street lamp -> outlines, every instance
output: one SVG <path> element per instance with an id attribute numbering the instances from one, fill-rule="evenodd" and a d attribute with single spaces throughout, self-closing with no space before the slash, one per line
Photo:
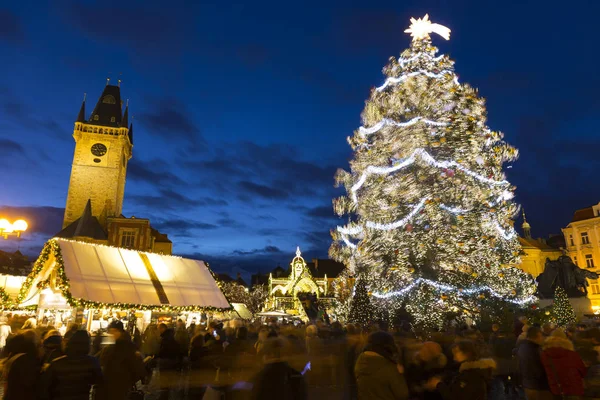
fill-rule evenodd
<path id="1" fill-rule="evenodd" d="M 8 236 L 15 235 L 16 237 L 20 237 L 22 233 L 26 231 L 28 227 L 28 225 L 26 221 L 20 219 L 11 224 L 7 219 L 3 218 L 0 221 L 0 234 L 4 239 L 8 239 Z"/>

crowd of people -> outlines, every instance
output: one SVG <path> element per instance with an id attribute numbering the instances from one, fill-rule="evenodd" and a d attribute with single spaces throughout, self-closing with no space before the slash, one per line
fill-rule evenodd
<path id="1" fill-rule="evenodd" d="M 50 327 L 38 327 L 31 318 L 20 328 L 12 328 L 4 338 L 2 325 L 12 325 L 0 320 L 1 374 L 5 400 L 39 400 L 211 399 L 333 399 L 383 400 L 526 399 L 600 399 L 600 329 L 590 325 L 579 325 L 562 329 L 550 324 L 541 326 L 529 325 L 525 319 L 515 322 L 515 329 L 505 333 L 496 324 L 488 333 L 466 328 L 453 332 L 423 334 L 377 325 L 366 327 L 320 322 L 301 325 L 274 321 L 249 323 L 238 320 L 200 324 L 178 321 L 172 326 L 165 324 L 151 324 L 142 332 L 128 333 L 120 320 L 109 323 L 107 332 L 97 332 L 93 335 L 73 324 L 62 334 Z"/>

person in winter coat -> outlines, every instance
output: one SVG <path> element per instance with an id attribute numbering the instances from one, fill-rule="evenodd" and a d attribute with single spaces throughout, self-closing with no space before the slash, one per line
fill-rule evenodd
<path id="1" fill-rule="evenodd" d="M 429 379 L 437 375 L 443 374 L 447 363 L 447 358 L 443 353 L 441 345 L 435 342 L 424 342 L 422 345 L 406 366 L 406 381 L 408 382 L 411 395 L 416 398 L 429 400 L 438 399 L 442 396 L 437 391 L 427 391 L 425 387 Z"/>
<path id="2" fill-rule="evenodd" d="M 263 347 L 264 367 L 256 376 L 252 381 L 252 385 L 251 400 L 303 400 L 307 399 L 307 387 L 303 375 L 297 371 L 290 367 L 288 363 L 282 360 L 282 355 L 284 347 L 284 341 L 280 338 L 270 338 L 263 343 Z"/>
<path id="3" fill-rule="evenodd" d="M 39 374 L 41 363 L 38 357 L 37 346 L 33 336 L 34 335 L 33 331 L 27 331 L 8 340 L 5 351 L 8 355 L 8 358 L 4 365 L 3 374 L 3 378 L 5 386 L 3 400 L 34 400 L 36 399 Z M 27 335 L 24 333 L 31 333 L 32 335 Z"/>
<path id="4" fill-rule="evenodd" d="M 551 392 L 555 395 L 570 396 L 584 396 L 584 386 L 583 382 L 586 375 L 586 368 L 579 354 L 574 351 L 574 346 L 572 342 L 566 338 L 566 334 L 561 329 L 556 329 L 545 341 L 542 347 L 541 359 L 547 375 Z"/>
<path id="5" fill-rule="evenodd" d="M 125 400 L 135 383 L 144 377 L 145 373 L 143 362 L 140 355 L 135 351 L 135 347 L 131 340 L 130 336 L 124 331 L 123 322 L 116 320 L 111 322 L 108 328 L 108 334 L 114 337 L 115 343 L 104 347 L 98 355 L 104 379 L 96 392 L 96 400 Z"/>
<path id="6" fill-rule="evenodd" d="M 40 399 L 45 400 L 72 400 L 85 399 L 89 398 L 92 385 L 97 385 L 101 383 L 102 375 L 100 364 L 96 358 L 88 355 L 91 343 L 89 335 L 86 331 L 80 330 L 75 332 L 65 346 L 65 355 L 55 359 L 50 363 L 42 374 L 40 389 Z"/>
<path id="7" fill-rule="evenodd" d="M 43 352 L 42 357 L 42 367 L 50 363 L 55 359 L 63 355 L 63 351 L 62 346 L 63 338 L 57 330 L 50 330 L 43 336 L 42 341 L 42 348 Z"/>
<path id="8" fill-rule="evenodd" d="M 177 322 L 176 328 L 174 334 L 174 338 L 179 346 L 179 357 L 183 357 L 188 354 L 189 344 L 190 338 L 184 322 L 180 318 Z"/>
<path id="9" fill-rule="evenodd" d="M 403 373 L 403 369 L 397 362 L 398 356 L 398 352 L 392 336 L 386 332 L 374 332 L 369 335 L 364 351 L 358 357 L 355 367 L 355 374 L 357 385 L 359 400 L 389 400 L 408 399 L 408 388 Z"/>
<path id="10" fill-rule="evenodd" d="M 437 391 L 439 392 L 444 400 L 457 400 L 461 399 L 478 400 L 483 400 L 487 399 L 488 387 L 491 381 L 496 364 L 493 359 L 480 359 L 478 350 L 476 345 L 473 341 L 463 340 L 456 343 L 452 350 L 454 361 L 459 364 L 459 372 L 448 382 L 443 382 L 439 376 L 431 378 L 428 384 L 431 387 L 435 386 Z"/>
<path id="11" fill-rule="evenodd" d="M 544 337 L 540 328 L 536 327 L 531 327 L 527 332 L 527 336 L 519 345 L 517 352 L 519 363 L 519 369 L 521 377 L 521 382 L 524 389 L 527 400 L 540 400 L 553 399 L 553 396 L 549 389 L 546 371 L 541 360 L 541 345 L 544 341 Z"/>

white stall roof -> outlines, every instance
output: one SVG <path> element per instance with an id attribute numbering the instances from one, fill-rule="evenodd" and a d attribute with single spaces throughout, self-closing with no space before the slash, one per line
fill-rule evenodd
<path id="1" fill-rule="evenodd" d="M 114 247 L 55 238 L 60 247 L 66 275 L 69 281 L 71 295 L 75 298 L 108 304 L 125 303 L 152 305 L 188 306 L 226 308 L 230 306 L 204 262 L 172 256 L 141 252 Z M 36 301 L 38 296 L 36 287 L 37 283 L 51 276 L 51 271 L 57 267 L 54 256 L 51 252 L 49 259 L 32 286 L 22 305 L 26 305 Z"/>

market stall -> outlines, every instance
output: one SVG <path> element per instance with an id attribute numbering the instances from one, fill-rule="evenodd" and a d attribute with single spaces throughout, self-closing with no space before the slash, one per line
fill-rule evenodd
<path id="1" fill-rule="evenodd" d="M 137 251 L 97 244 L 54 238 L 46 243 L 30 274 L 26 279 L 17 298 L 20 307 L 38 305 L 38 320 L 48 316 L 48 312 L 61 319 L 60 324 L 74 323 L 85 324 L 89 331 L 102 328 L 109 319 L 117 318 L 126 321 L 134 321 L 141 331 L 151 322 L 154 314 L 164 316 L 169 313 L 175 318 L 185 313 L 196 312 L 216 312 L 232 308 L 218 287 L 211 272 L 204 262 L 180 257 Z"/>

